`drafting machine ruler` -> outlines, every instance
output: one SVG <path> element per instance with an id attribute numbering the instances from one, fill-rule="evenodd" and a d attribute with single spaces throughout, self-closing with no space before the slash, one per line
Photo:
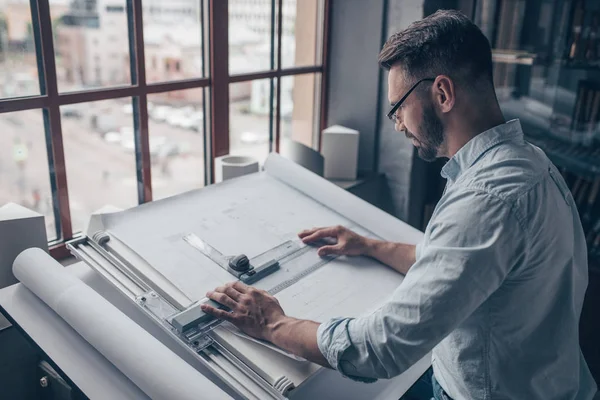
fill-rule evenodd
<path id="1" fill-rule="evenodd" d="M 244 255 L 228 256 L 224 255 L 208 243 L 192 233 L 183 236 L 183 240 L 244 283 L 250 285 L 267 276 L 281 269 L 281 265 L 286 264 L 310 252 L 315 246 L 306 245 L 300 240 L 289 240 L 251 259 Z M 172 317 L 170 322 L 182 335 L 189 336 L 198 330 L 203 331 L 209 326 L 213 328 L 219 323 L 213 317 L 203 312 L 200 307 L 202 303 L 198 303 Z M 272 287 L 267 291 L 273 295 L 292 285 L 301 279 L 337 257 L 333 255 L 307 259 L 307 264 L 301 263 L 291 270 L 281 271 L 281 279 Z M 207 302 L 215 307 L 223 309 L 222 305 L 211 300 Z M 330 244 L 330 242 L 321 243 L 320 244 Z"/>

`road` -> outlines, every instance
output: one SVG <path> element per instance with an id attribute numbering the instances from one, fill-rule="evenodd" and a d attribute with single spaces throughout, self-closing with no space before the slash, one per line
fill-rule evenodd
<path id="1" fill-rule="evenodd" d="M 91 213 L 106 204 L 127 208 L 138 204 L 134 151 L 116 143 L 109 142 L 90 125 L 90 115 L 110 115 L 118 131 L 120 127 L 133 127 L 132 115 L 124 113 L 122 109 L 125 103 L 122 99 L 89 103 L 83 118 L 62 117 L 62 126 L 68 188 L 73 231 L 84 230 Z M 45 136 L 41 109 L 0 114 L 0 204 L 13 201 L 37 210 L 46 216 L 46 223 L 49 239 L 56 238 Z M 151 119 L 149 123 L 150 142 L 162 140 L 183 150 L 183 153 L 170 158 L 167 164 L 157 155 L 152 156 L 152 176 L 153 198 L 158 199 L 202 187 L 204 183 L 204 167 L 203 134 L 157 122 Z M 230 124 L 231 138 L 231 154 L 252 156 L 263 162 L 268 153 L 268 142 L 262 142 L 254 144 L 242 143 L 241 134 L 248 131 L 260 135 L 268 135 L 268 117 L 241 113 L 235 103 L 231 108 Z M 39 199 L 36 199 L 35 191 L 39 191 Z"/>

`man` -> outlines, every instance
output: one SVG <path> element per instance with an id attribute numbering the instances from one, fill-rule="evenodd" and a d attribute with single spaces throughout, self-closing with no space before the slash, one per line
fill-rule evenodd
<path id="1" fill-rule="evenodd" d="M 519 120 L 505 122 L 493 88 L 491 49 L 483 33 L 461 13 L 441 10 L 389 38 L 380 55 L 380 64 L 389 71 L 388 95 L 392 108 L 388 115 L 398 129 L 410 139 L 423 159 L 449 158 L 441 173 L 447 180 L 446 189 L 418 246 L 369 240 L 341 227 L 312 229 L 299 234 L 306 243 L 325 237 L 337 237 L 337 243 L 320 248 L 319 254 L 366 255 L 377 259 L 407 276 L 390 301 L 371 315 L 360 318 L 336 318 L 321 324 L 287 317 L 273 296 L 238 283 L 226 285 L 208 293 L 208 297 L 231 308 L 230 313 L 208 307 L 204 310 L 233 323 L 252 336 L 261 338 L 314 362 L 337 369 L 346 376 L 366 381 L 399 375 L 433 349 L 434 394 L 437 399 L 591 399 L 597 389 L 579 348 L 578 324 L 587 282 L 587 253 L 583 232 L 571 193 L 559 173 L 542 151 L 524 140 Z"/>

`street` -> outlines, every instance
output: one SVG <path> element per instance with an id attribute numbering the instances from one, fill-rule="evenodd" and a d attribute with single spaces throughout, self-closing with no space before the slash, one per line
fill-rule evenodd
<path id="1" fill-rule="evenodd" d="M 137 205 L 137 180 L 135 168 L 135 153 L 132 146 L 133 117 L 123 110 L 126 99 L 117 99 L 85 104 L 80 117 L 70 115 L 62 109 L 62 127 L 71 215 L 74 233 L 85 228 L 91 213 L 106 204 L 127 208 Z M 45 136 L 41 109 L 0 114 L 0 203 L 16 202 L 35 210 L 45 215 L 49 240 L 56 238 Z M 203 133 L 149 119 L 149 135 L 151 150 L 153 199 L 158 199 L 202 187 L 204 183 Z M 241 112 L 241 104 L 231 104 L 230 116 L 231 154 L 252 156 L 263 162 L 268 153 L 268 117 Z M 95 115 L 97 126 L 101 116 L 110 121 L 114 128 L 110 132 L 100 132 L 92 126 Z"/>

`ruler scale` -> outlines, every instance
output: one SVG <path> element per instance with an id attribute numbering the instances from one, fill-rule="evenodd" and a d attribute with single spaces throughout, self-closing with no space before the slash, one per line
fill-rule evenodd
<path id="1" fill-rule="evenodd" d="M 324 245 L 331 245 L 331 241 L 321 240 L 309 245 L 304 244 L 300 239 L 286 241 L 249 260 L 245 260 L 249 267 L 243 272 L 231 268 L 232 261 L 246 256 L 242 255 L 236 256 L 226 256 L 205 241 L 192 233 L 183 236 L 184 241 L 246 284 L 251 284 L 279 270 L 282 280 L 266 290 L 269 294 L 274 295 L 289 287 L 338 257 L 337 255 L 331 255 L 311 260 L 307 268 L 301 265 L 281 271 L 281 265 L 286 265 L 295 260 L 305 255 L 309 256 L 310 251 Z M 213 317 L 201 311 L 201 304 L 198 303 L 172 317 L 169 321 L 174 328 L 189 339 L 201 336 L 211 329 L 220 324 L 221 321 L 215 321 Z M 219 307 L 218 302 L 212 305 Z"/>
<path id="2" fill-rule="evenodd" d="M 332 243 L 324 240 L 318 241 L 310 245 L 306 245 L 299 239 L 289 240 L 260 254 L 250 260 L 250 264 L 254 266 L 264 265 L 265 263 L 274 262 L 281 264 L 287 263 L 309 252 L 311 249 Z M 224 255 L 208 243 L 192 233 L 182 236 L 184 240 L 214 262 L 230 272 L 239 278 L 228 266 L 229 260 L 233 258 Z M 292 277 L 284 280 L 268 290 L 269 293 L 273 295 L 292 285 L 298 281 L 336 258 L 338 255 L 329 255 L 315 262 L 307 268 L 304 268 Z M 349 229 L 356 228 L 353 224 Z"/>
<path id="3" fill-rule="evenodd" d="M 300 280 L 336 258 L 338 256 L 327 256 L 327 257 L 299 273 L 295 275 L 290 279 L 285 280 L 274 287 L 268 290 L 268 294 L 274 295 L 298 282 Z"/>

